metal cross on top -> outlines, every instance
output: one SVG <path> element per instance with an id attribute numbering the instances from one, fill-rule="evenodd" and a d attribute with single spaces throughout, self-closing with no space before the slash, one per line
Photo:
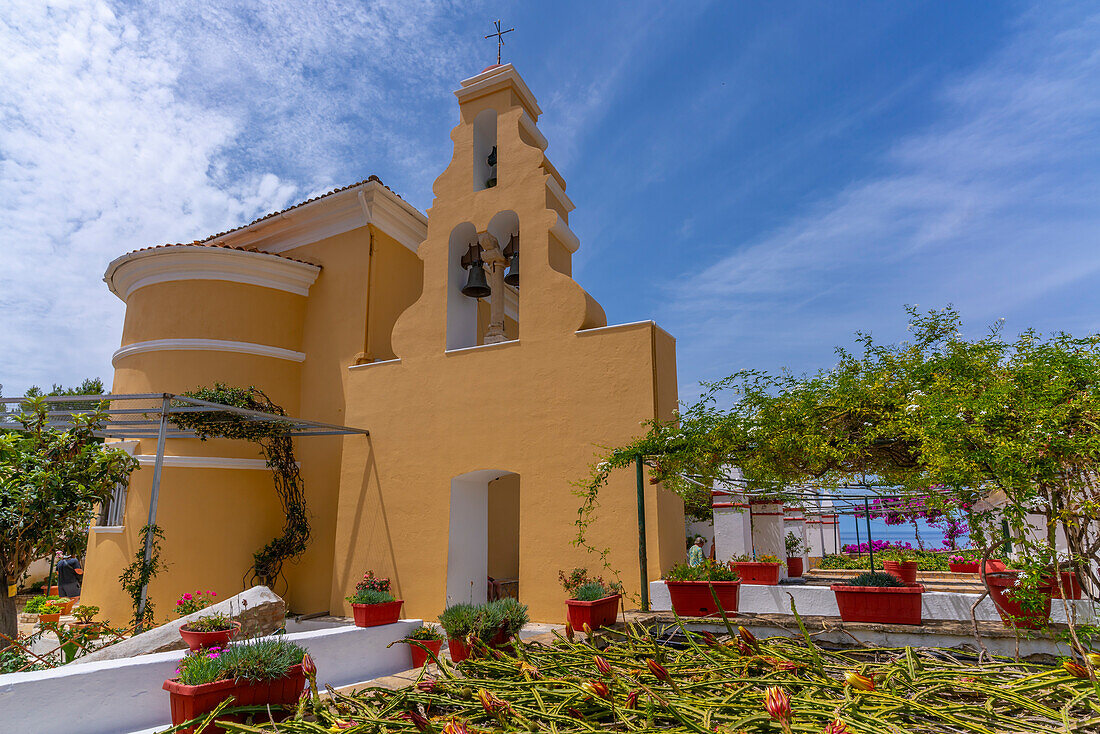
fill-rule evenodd
<path id="1" fill-rule="evenodd" d="M 512 28 L 501 32 L 501 21 L 496 19 L 495 24 L 496 32 L 483 37 L 486 39 L 496 36 L 498 43 L 497 62 L 498 66 L 501 62 L 501 48 L 504 44 L 503 35 L 516 29 Z"/>

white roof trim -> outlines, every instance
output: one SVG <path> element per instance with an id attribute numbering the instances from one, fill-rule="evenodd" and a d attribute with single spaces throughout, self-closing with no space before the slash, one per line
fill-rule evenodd
<path id="1" fill-rule="evenodd" d="M 414 253 L 427 236 L 427 217 L 377 181 L 368 181 L 363 184 L 321 197 L 244 228 L 229 232 L 209 242 L 252 247 L 271 253 L 282 253 L 371 223 Z"/>
<path id="2" fill-rule="evenodd" d="M 487 69 L 479 74 L 462 81 L 460 89 L 454 92 L 460 103 L 489 93 L 505 86 L 512 86 L 516 91 L 522 102 L 536 119 L 542 112 L 534 96 L 511 63 Z"/>
<path id="3" fill-rule="evenodd" d="M 291 260 L 271 254 L 200 245 L 174 245 L 130 252 L 114 260 L 108 265 L 103 279 L 113 293 L 125 302 L 133 292 L 139 288 L 156 283 L 187 280 L 222 280 L 266 287 L 305 296 L 321 270 L 318 266 Z"/>
<path id="4" fill-rule="evenodd" d="M 178 338 L 137 342 L 121 347 L 112 354 L 112 365 L 117 367 L 120 360 L 138 354 L 161 351 L 216 351 L 255 355 L 302 363 L 306 357 L 305 353 L 267 345 L 244 342 L 194 338 Z"/>

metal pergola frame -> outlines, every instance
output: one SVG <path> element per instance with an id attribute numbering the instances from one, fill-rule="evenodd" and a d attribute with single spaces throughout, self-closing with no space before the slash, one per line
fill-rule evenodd
<path id="1" fill-rule="evenodd" d="M 127 394 L 49 396 L 43 398 L 47 404 L 59 407 L 47 411 L 47 426 L 64 431 L 75 426 L 73 417 L 80 414 L 98 412 L 106 416 L 103 425 L 92 433 L 100 438 L 133 439 L 157 439 L 147 526 L 155 525 L 166 439 L 199 437 L 195 432 L 178 428 L 171 423 L 170 416 L 188 413 L 225 413 L 233 422 L 246 421 L 277 423 L 283 425 L 289 437 L 352 435 L 370 436 L 368 430 L 252 410 L 211 402 L 173 393 L 135 393 Z M 4 411 L 0 416 L 0 430 L 26 430 L 19 420 L 20 411 L 9 411 L 8 405 L 19 406 L 27 402 L 28 397 L 0 398 Z M 142 588 L 136 631 L 141 632 L 140 620 L 146 607 L 147 589 L 147 583 Z M 152 549 L 152 534 L 145 533 L 144 562 L 150 562 Z"/>

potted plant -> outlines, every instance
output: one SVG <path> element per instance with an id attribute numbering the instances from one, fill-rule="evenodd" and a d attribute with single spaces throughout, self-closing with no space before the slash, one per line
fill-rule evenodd
<path id="1" fill-rule="evenodd" d="M 206 608 L 213 603 L 217 593 L 210 591 L 197 591 L 184 593 L 176 602 L 176 611 L 177 617 L 183 617 Z"/>
<path id="2" fill-rule="evenodd" d="M 874 571 L 867 571 L 844 583 L 831 584 L 830 588 L 834 593 L 842 620 L 846 622 L 862 622 L 917 625 L 921 624 L 921 605 L 924 586 L 919 584 L 907 584 L 899 580 L 894 574 Z"/>
<path id="3" fill-rule="evenodd" d="M 1054 581 L 1051 577 L 1034 578 L 1020 571 L 1010 569 L 999 572 L 986 572 L 985 580 L 990 595 L 1005 626 L 1030 629 L 1039 629 L 1046 626 L 1049 620 Z"/>
<path id="4" fill-rule="evenodd" d="M 61 598 L 57 596 L 51 596 L 37 595 L 28 600 L 22 611 L 27 614 L 41 614 L 45 606 L 46 602 L 59 601 Z"/>
<path id="5" fill-rule="evenodd" d="M 376 577 L 373 571 L 368 571 L 356 586 L 356 592 L 345 599 L 352 604 L 355 625 L 359 627 L 374 627 L 398 622 L 403 601 L 396 599 L 390 592 L 390 579 L 382 577 Z"/>
<path id="6" fill-rule="evenodd" d="M 72 613 L 78 621 L 71 624 L 70 627 L 82 632 L 85 639 L 92 640 L 96 639 L 100 636 L 102 629 L 102 623 L 94 621 L 94 617 L 99 613 L 100 607 L 93 605 L 78 605 L 72 609 Z"/>
<path id="7" fill-rule="evenodd" d="M 511 640 L 529 620 L 526 606 L 511 598 L 506 598 L 478 605 L 462 604 L 449 606 L 439 617 L 439 622 L 447 634 L 449 650 L 453 661 L 459 662 L 469 657 L 479 643 L 488 647 L 501 647 L 508 644 Z"/>
<path id="8" fill-rule="evenodd" d="M 281 718 L 290 713 L 305 688 L 305 674 L 303 668 L 304 648 L 281 637 L 258 639 L 190 653 L 180 660 L 176 678 L 165 681 L 163 688 L 170 693 L 172 724 L 179 725 L 209 713 L 226 699 L 234 698 L 233 706 L 282 706 L 288 709 Z M 241 721 L 241 715 L 218 716 L 217 721 Z M 179 731 L 192 732 L 195 726 Z M 260 715 L 266 720 L 269 712 Z"/>
<path id="9" fill-rule="evenodd" d="M 225 614 L 218 612 L 213 612 L 182 625 L 179 629 L 180 635 L 187 644 L 191 651 L 198 651 L 205 648 L 220 647 L 225 645 L 238 634 L 241 624 Z"/>
<path id="10" fill-rule="evenodd" d="M 894 575 L 903 583 L 911 584 L 916 582 L 918 563 L 914 553 L 907 549 L 895 549 L 883 554 L 883 569 L 886 573 Z"/>
<path id="11" fill-rule="evenodd" d="M 735 567 L 741 582 L 745 584 L 770 585 L 777 585 L 779 578 L 779 568 L 780 562 L 778 558 L 772 555 L 762 555 L 755 561 L 749 555 L 736 556 L 731 562 L 731 566 Z"/>
<path id="12" fill-rule="evenodd" d="M 66 605 L 66 600 L 62 599 L 52 599 L 44 601 L 40 606 L 39 619 L 39 624 L 57 624 Z"/>
<path id="13" fill-rule="evenodd" d="M 617 584 L 607 583 L 600 577 L 589 578 L 585 569 L 575 568 L 567 576 L 563 571 L 559 571 L 559 578 L 568 596 L 566 601 L 567 611 L 567 620 L 574 629 L 582 629 L 586 623 L 593 630 L 613 624 L 617 616 L 621 593 L 621 589 Z"/>
<path id="14" fill-rule="evenodd" d="M 949 558 L 949 568 L 951 572 L 960 573 L 978 573 L 980 564 L 975 560 L 964 555 L 951 555 Z"/>
<path id="15" fill-rule="evenodd" d="M 797 578 L 802 576 L 804 570 L 802 554 L 805 552 L 806 548 L 804 541 L 792 532 L 787 532 L 785 536 L 785 546 L 787 570 L 787 575 L 792 578 Z"/>
<path id="16" fill-rule="evenodd" d="M 665 577 L 673 608 L 677 615 L 690 617 L 705 616 L 719 616 L 724 612 L 728 614 L 736 613 L 738 607 L 740 582 L 738 572 L 729 565 L 715 563 L 708 559 L 698 566 L 692 567 L 685 563 L 673 567 Z M 718 605 L 714 602 L 717 595 Z"/>
<path id="17" fill-rule="evenodd" d="M 410 646 L 413 668 L 422 668 L 429 660 L 428 651 L 438 659 L 445 636 L 431 627 L 423 625 L 402 639 Z"/>

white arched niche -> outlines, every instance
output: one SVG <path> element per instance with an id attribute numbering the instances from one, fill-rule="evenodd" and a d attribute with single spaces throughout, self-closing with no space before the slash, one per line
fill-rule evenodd
<path id="1" fill-rule="evenodd" d="M 473 223 L 465 222 L 453 228 L 449 240 L 447 299 L 447 350 L 477 346 L 477 308 L 478 300 L 463 295 L 461 291 L 467 281 L 467 271 L 461 266 L 461 260 L 471 245 L 477 242 L 477 233 Z"/>
<path id="2" fill-rule="evenodd" d="M 496 178 L 499 166 L 490 166 L 488 159 L 497 144 L 497 112 L 492 109 L 485 109 L 475 117 L 473 128 L 473 190 L 478 191 L 488 188 L 488 180 Z"/>

